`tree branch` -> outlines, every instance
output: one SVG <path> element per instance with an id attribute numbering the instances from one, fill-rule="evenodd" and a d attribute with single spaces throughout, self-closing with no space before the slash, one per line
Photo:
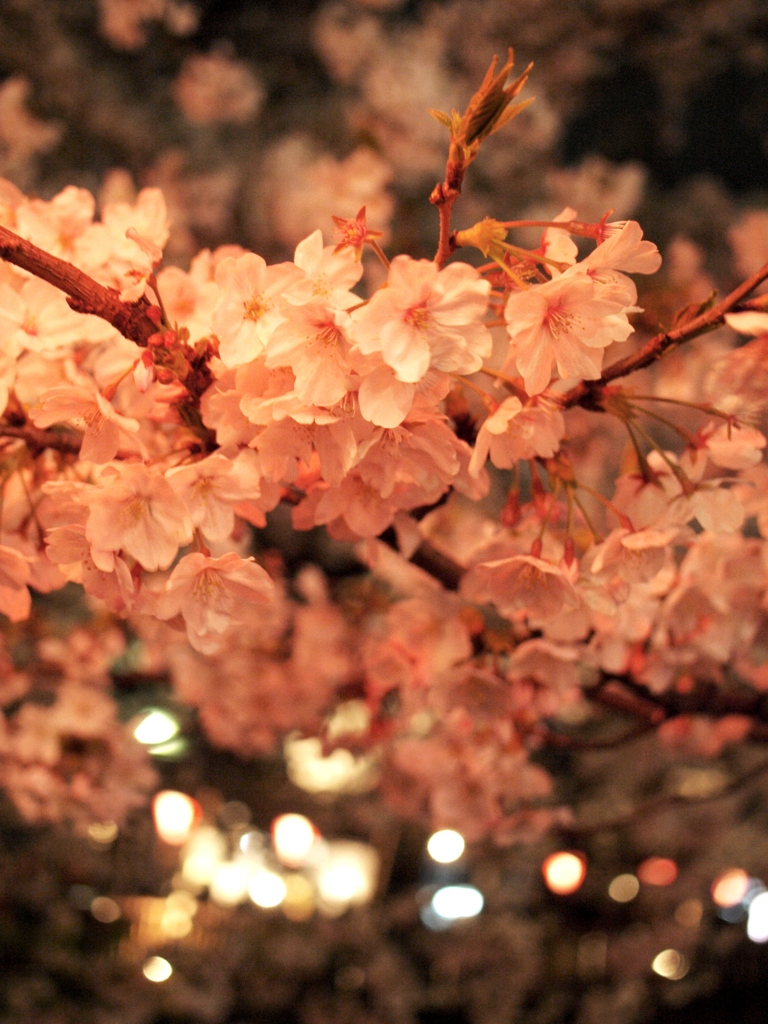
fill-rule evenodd
<path id="1" fill-rule="evenodd" d="M 147 339 L 158 331 L 158 326 L 146 315 L 151 303 L 144 297 L 136 302 L 123 302 L 116 291 L 100 284 L 71 264 L 43 250 L 4 227 L 0 226 L 0 257 L 57 287 L 67 295 L 69 304 L 74 311 L 96 315 L 109 322 L 125 337 L 143 346 L 147 345 Z"/>
<path id="2" fill-rule="evenodd" d="M 709 330 L 721 323 L 726 313 L 731 312 L 752 291 L 768 278 L 768 262 L 755 273 L 709 310 L 676 328 L 655 335 L 636 352 L 614 363 L 606 369 L 597 381 L 583 381 L 561 395 L 548 389 L 547 397 L 559 404 L 562 409 L 580 405 L 589 409 L 601 409 L 601 392 L 612 381 L 653 364 L 672 348 Z"/>
<path id="3" fill-rule="evenodd" d="M 24 441 L 33 457 L 39 454 L 47 448 L 56 450 L 64 454 L 78 454 L 82 443 L 82 436 L 72 431 L 43 430 L 29 423 L 18 426 L 0 422 L 0 436 Z"/>

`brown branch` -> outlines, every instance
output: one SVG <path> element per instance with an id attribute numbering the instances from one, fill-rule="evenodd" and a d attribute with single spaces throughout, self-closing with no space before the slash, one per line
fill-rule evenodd
<path id="1" fill-rule="evenodd" d="M 47 448 L 56 450 L 64 454 L 78 454 L 82 443 L 82 436 L 72 431 L 43 430 L 29 423 L 18 426 L 0 422 L 0 436 L 24 441 L 33 457 L 39 454 Z"/>
<path id="2" fill-rule="evenodd" d="M 601 392 L 610 382 L 653 364 L 672 348 L 709 330 L 721 323 L 725 315 L 743 302 L 746 296 L 768 278 L 768 262 L 755 273 L 709 310 L 676 328 L 655 335 L 636 352 L 614 363 L 606 369 L 597 381 L 583 381 L 565 393 L 547 392 L 547 397 L 560 404 L 561 408 L 568 408 L 578 405 L 591 409 L 601 409 Z"/>
<path id="3" fill-rule="evenodd" d="M 437 183 L 428 200 L 438 208 L 440 228 L 439 242 L 434 261 L 439 269 L 443 267 L 448 258 L 455 250 L 456 246 L 451 230 L 451 218 L 453 205 L 460 195 L 465 169 L 463 164 L 453 162 L 449 156 L 446 168 L 445 180 L 441 183 Z"/>
<path id="4" fill-rule="evenodd" d="M 576 823 L 560 826 L 560 830 L 574 837 L 585 837 L 602 831 L 611 830 L 631 825 L 653 813 L 676 806 L 682 807 L 698 805 L 734 795 L 751 782 L 755 781 L 768 770 L 768 760 L 765 760 L 735 779 L 718 791 L 698 796 L 685 796 L 681 794 L 663 794 L 640 804 L 627 814 L 611 819 L 582 824 Z"/>
<path id="5" fill-rule="evenodd" d="M 100 284 L 71 264 L 43 250 L 4 227 L 0 226 L 0 257 L 57 287 L 67 295 L 70 307 L 78 312 L 96 315 L 109 322 L 125 337 L 143 346 L 147 345 L 147 339 L 158 331 L 158 326 L 146 315 L 151 303 L 143 296 L 138 302 L 123 302 L 116 291 Z"/>

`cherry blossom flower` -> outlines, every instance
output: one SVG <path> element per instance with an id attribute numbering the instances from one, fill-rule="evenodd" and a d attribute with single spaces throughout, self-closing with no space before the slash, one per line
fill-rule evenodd
<path id="1" fill-rule="evenodd" d="M 465 577 L 462 586 L 462 592 L 468 599 L 481 602 L 492 601 L 503 615 L 509 616 L 522 611 L 541 619 L 551 619 L 565 609 L 573 609 L 578 606 L 579 600 L 570 581 L 560 568 L 545 560 L 531 555 L 517 555 L 511 557 L 476 564 Z"/>
<path id="2" fill-rule="evenodd" d="M 418 383 L 431 366 L 447 372 L 470 373 L 480 369 L 483 359 L 490 355 L 492 343 L 490 333 L 481 321 L 486 308 L 490 285 L 470 266 L 460 263 L 450 264 L 441 271 L 433 261 L 422 260 L 416 261 L 406 256 L 396 256 L 390 267 L 388 287 L 378 291 L 367 305 L 354 314 L 353 338 L 363 354 L 380 352 L 385 363 L 393 369 L 398 380 L 407 383 Z"/>
<path id="3" fill-rule="evenodd" d="M 252 559 L 245 560 L 233 552 L 216 559 L 194 551 L 182 558 L 169 577 L 157 609 L 158 618 L 169 619 L 181 614 L 186 624 L 188 640 L 198 650 L 207 650 L 211 647 L 210 638 L 224 634 L 233 624 L 242 621 L 243 603 L 269 601 L 274 592 L 274 585 L 265 570 Z"/>
<path id="4" fill-rule="evenodd" d="M 301 305 L 308 302 L 326 303 L 333 308 L 345 310 L 360 303 L 361 299 L 350 290 L 362 277 L 364 267 L 351 248 L 346 248 L 339 252 L 335 246 L 323 246 L 322 232 L 318 229 L 297 244 L 294 255 L 294 262 L 306 275 L 286 292 L 285 298 L 292 304 Z"/>
<path id="5" fill-rule="evenodd" d="M 258 456 L 254 451 L 244 450 L 233 460 L 220 453 L 215 453 L 200 461 L 172 469 L 166 475 L 166 479 L 184 502 L 193 524 L 209 541 L 222 541 L 232 534 L 235 523 L 234 505 L 240 502 L 259 499 L 261 495 L 261 476 Z"/>
<path id="6" fill-rule="evenodd" d="M 5 355 L 16 355 L 25 350 L 39 353 L 49 358 L 68 355 L 73 345 L 108 341 L 115 337 L 115 330 L 100 317 L 78 314 L 67 305 L 64 294 L 52 285 L 37 278 L 30 278 L 16 291 L 7 284 L 0 284 L 0 339 Z"/>
<path id="7" fill-rule="evenodd" d="M 178 548 L 191 540 L 193 529 L 191 520 L 185 506 L 163 475 L 138 463 L 120 462 L 107 465 L 98 479 L 98 484 L 85 499 L 89 512 L 86 528 L 86 536 L 91 545 L 94 561 L 98 568 L 111 572 L 113 559 L 102 554 L 123 551 L 150 572 L 167 569 L 177 554 Z"/>
<path id="8" fill-rule="evenodd" d="M 566 428 L 562 414 L 557 408 L 548 404 L 535 404 L 524 407 L 518 398 L 511 396 L 503 401 L 499 407 L 485 420 L 480 429 L 469 466 L 470 473 L 475 477 L 479 474 L 489 455 L 494 465 L 503 469 L 509 469 L 522 459 L 531 459 L 535 457 L 551 458 L 558 449 Z"/>
<path id="9" fill-rule="evenodd" d="M 304 403 L 322 406 L 332 406 L 346 395 L 349 376 L 354 364 L 347 333 L 350 322 L 348 314 L 333 311 L 327 306 L 317 302 L 285 309 L 284 321 L 275 329 L 268 343 L 266 362 L 267 367 L 290 366 L 295 375 L 295 392 Z"/>
<path id="10" fill-rule="evenodd" d="M 0 612 L 14 622 L 18 622 L 28 618 L 31 607 L 31 596 L 27 586 L 30 581 L 31 572 L 29 559 L 13 548 L 0 544 Z"/>
<path id="11" fill-rule="evenodd" d="M 221 262 L 216 271 L 216 282 L 221 289 L 222 295 L 213 313 L 212 326 L 219 339 L 219 355 L 227 367 L 235 367 L 251 361 L 263 352 L 274 330 L 284 318 L 281 312 L 279 299 L 286 289 L 302 276 L 302 272 L 292 263 L 284 263 L 268 267 L 263 258 L 250 252 L 238 258 L 228 257 Z"/>
<path id="12" fill-rule="evenodd" d="M 69 422 L 84 432 L 80 453 L 82 458 L 95 463 L 105 463 L 114 458 L 122 445 L 132 452 L 138 448 L 136 435 L 140 428 L 138 420 L 121 416 L 107 400 L 93 386 L 81 385 L 53 387 L 43 394 L 40 404 L 30 411 L 30 419 L 39 427 L 44 428 L 56 423 Z"/>
<path id="13" fill-rule="evenodd" d="M 549 282 L 513 292 L 507 301 L 505 315 L 512 344 L 504 369 L 516 365 L 524 379 L 526 392 L 530 395 L 538 394 L 549 385 L 554 363 L 560 376 L 566 378 L 596 379 L 600 377 L 604 349 L 614 342 L 626 340 L 633 330 L 626 317 L 627 302 L 616 300 L 610 287 L 601 285 L 579 269 L 579 263 Z"/>

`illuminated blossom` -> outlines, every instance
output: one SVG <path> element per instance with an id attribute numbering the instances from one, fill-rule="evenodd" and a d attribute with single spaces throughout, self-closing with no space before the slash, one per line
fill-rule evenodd
<path id="1" fill-rule="evenodd" d="M 549 385 L 554 364 L 561 378 L 596 379 L 600 377 L 604 349 L 614 342 L 626 340 L 633 330 L 626 317 L 626 301 L 616 301 L 611 289 L 596 282 L 587 274 L 580 272 L 578 263 L 560 276 L 548 282 L 513 292 L 506 303 L 505 317 L 512 344 L 506 368 L 515 364 L 524 378 L 526 392 L 530 395 L 538 394 Z"/>
<path id="2" fill-rule="evenodd" d="M 80 452 L 82 458 L 97 463 L 104 463 L 114 458 L 121 446 L 127 446 L 129 450 L 136 450 L 137 444 L 135 436 L 141 427 L 137 420 L 121 416 L 107 400 L 92 386 L 74 385 L 52 388 L 44 394 L 39 405 L 30 411 L 30 417 L 37 427 L 46 428 L 56 423 L 67 422 L 84 431 Z"/>
<path id="3" fill-rule="evenodd" d="M 234 367 L 251 361 L 263 352 L 274 330 L 284 318 L 281 312 L 279 298 L 286 288 L 301 276 L 301 272 L 291 263 L 284 263 L 268 267 L 263 258 L 250 252 L 238 258 L 226 257 L 216 270 L 216 282 L 221 289 L 221 298 L 213 313 L 212 326 L 219 339 L 219 353 L 224 365 Z"/>
<path id="4" fill-rule="evenodd" d="M 390 267 L 388 286 L 378 291 L 366 306 L 354 314 L 353 338 L 364 355 L 380 351 L 385 363 L 393 369 L 398 380 L 407 383 L 418 383 L 431 367 L 453 373 L 470 373 L 480 369 L 483 359 L 491 354 L 491 335 L 481 321 L 486 308 L 490 286 L 471 266 L 456 262 L 439 271 L 435 262 L 424 260 L 415 261 L 406 256 L 396 256 Z"/>
<path id="5" fill-rule="evenodd" d="M 199 553 L 191 553 L 182 558 L 169 577 L 157 611 L 159 618 L 170 619 L 177 615 L 182 615 L 186 624 L 188 639 L 194 648 L 205 651 L 209 648 L 211 636 L 217 637 L 242 620 L 244 607 L 253 602 L 267 602 L 274 594 L 274 585 L 265 570 L 252 559 L 245 560 L 235 553 L 230 553 L 216 559 Z"/>
<path id="6" fill-rule="evenodd" d="M 551 458 L 558 449 L 566 428 L 562 414 L 556 407 L 545 405 L 531 405 L 524 407 L 518 398 L 511 396 L 503 401 L 501 405 L 485 420 L 480 429 L 469 466 L 470 473 L 477 477 L 489 456 L 497 468 L 509 469 L 522 459 L 531 459 L 535 457 Z"/>
<path id="7" fill-rule="evenodd" d="M 189 542 L 192 536 L 192 523 L 184 504 L 161 473 L 147 469 L 143 464 L 123 462 L 107 465 L 99 478 L 97 485 L 84 500 L 89 510 L 86 532 L 97 567 L 109 571 L 114 567 L 112 553 L 123 551 L 150 572 L 168 568 L 175 557 L 180 546 Z"/>

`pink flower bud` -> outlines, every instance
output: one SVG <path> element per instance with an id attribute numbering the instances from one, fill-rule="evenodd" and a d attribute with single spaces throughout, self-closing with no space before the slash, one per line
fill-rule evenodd
<path id="1" fill-rule="evenodd" d="M 155 380 L 155 368 L 152 356 L 150 352 L 145 350 L 135 366 L 133 371 L 134 381 L 138 390 L 142 393 L 146 392 L 150 385 Z"/>

